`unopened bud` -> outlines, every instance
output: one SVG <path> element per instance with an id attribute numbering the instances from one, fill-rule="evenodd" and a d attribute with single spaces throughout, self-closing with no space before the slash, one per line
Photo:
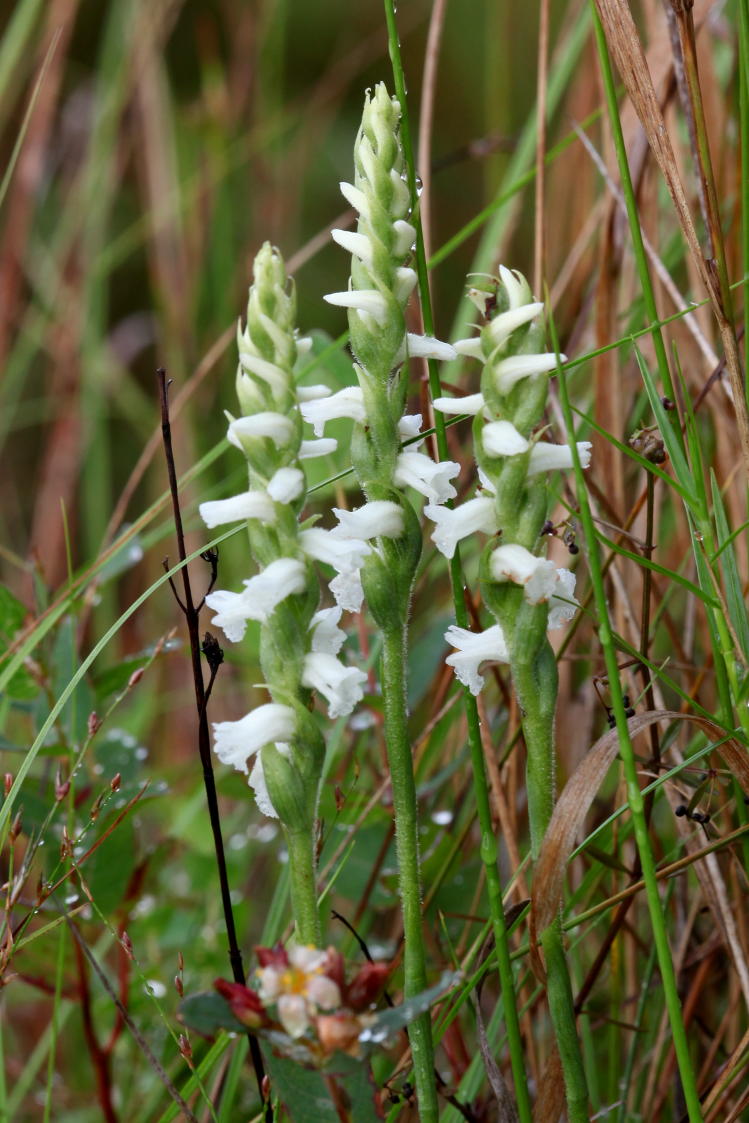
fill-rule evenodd
<path id="1" fill-rule="evenodd" d="M 263 1075 L 261 1086 L 261 1093 L 264 1101 L 266 1102 L 270 1099 L 271 1091 L 271 1083 L 270 1078 L 267 1073 Z"/>
<path id="2" fill-rule="evenodd" d="M 13 783 L 13 774 L 9 772 L 4 773 L 4 790 L 6 799 L 10 793 Z"/>
<path id="3" fill-rule="evenodd" d="M 55 797 L 57 802 L 59 802 L 67 796 L 70 790 L 70 779 L 63 780 L 60 770 L 58 768 L 55 781 Z"/>
<path id="4" fill-rule="evenodd" d="M 183 954 L 180 950 L 178 953 L 178 968 L 181 974 L 184 970 L 184 958 Z"/>
<path id="5" fill-rule="evenodd" d="M 14 819 L 10 829 L 10 840 L 11 844 L 16 841 L 22 830 L 22 816 L 20 811 Z"/>
<path id="6" fill-rule="evenodd" d="M 180 1034 L 178 1039 L 179 1043 L 179 1050 L 181 1054 L 190 1065 L 192 1061 L 192 1048 L 190 1042 L 184 1034 Z"/>
<path id="7" fill-rule="evenodd" d="M 110 782 L 110 789 L 114 792 L 119 790 L 121 782 L 121 773 L 117 772 Z"/>
<path id="8" fill-rule="evenodd" d="M 133 946 L 129 936 L 126 931 L 122 931 L 120 938 L 120 943 L 126 955 L 132 960 L 134 959 Z"/>
<path id="9" fill-rule="evenodd" d="M 96 712 L 92 711 L 89 716 L 87 725 L 89 737 L 93 737 L 100 727 L 102 723 Z"/>
<path id="10" fill-rule="evenodd" d="M 90 817 L 93 822 L 98 818 L 99 813 L 104 797 L 104 793 L 100 793 L 95 800 L 90 810 Z"/>
<path id="11" fill-rule="evenodd" d="M 144 670 L 143 668 L 137 668 L 131 675 L 128 681 L 128 689 L 132 689 L 135 685 L 136 686 L 143 676 Z"/>
<path id="12" fill-rule="evenodd" d="M 184 988 L 182 979 L 180 975 L 176 975 L 173 980 L 175 989 L 180 997 L 183 997 L 184 993 Z"/>

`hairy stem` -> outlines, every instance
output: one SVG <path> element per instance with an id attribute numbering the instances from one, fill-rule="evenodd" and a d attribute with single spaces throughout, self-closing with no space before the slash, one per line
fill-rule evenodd
<path id="1" fill-rule="evenodd" d="M 288 848 L 292 908 L 295 921 L 297 939 L 299 943 L 317 947 L 321 946 L 321 931 L 317 898 L 314 838 L 309 831 L 292 832 L 287 830 L 285 834 Z"/>

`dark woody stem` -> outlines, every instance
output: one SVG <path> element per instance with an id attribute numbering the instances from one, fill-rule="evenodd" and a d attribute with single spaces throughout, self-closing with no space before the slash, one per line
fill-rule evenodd
<path id="1" fill-rule="evenodd" d="M 164 368 L 159 368 L 157 372 L 161 412 L 162 437 L 174 515 L 179 557 L 182 564 L 183 597 L 175 596 L 183 612 L 188 630 L 198 722 L 198 749 L 202 767 L 207 807 L 212 831 L 224 918 L 226 926 L 230 965 L 235 982 L 245 985 L 246 979 L 235 927 L 211 754 L 207 710 L 208 697 L 205 689 L 201 659 L 201 644 L 199 632 L 199 611 L 194 602 L 186 560 L 186 552 L 170 426 L 168 392 L 169 383 Z M 272 1123 L 273 1113 L 271 1101 L 263 1096 L 264 1064 L 257 1037 L 248 1031 L 247 1035 L 261 1103 L 265 1100 L 265 1122 Z M 209 690 L 212 686 L 220 660 L 211 654 L 210 661 L 211 676 Z M 215 580 L 215 562 L 212 561 L 212 580 Z"/>

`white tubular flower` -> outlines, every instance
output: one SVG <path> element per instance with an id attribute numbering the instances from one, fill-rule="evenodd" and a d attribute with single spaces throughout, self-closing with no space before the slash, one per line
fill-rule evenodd
<path id="1" fill-rule="evenodd" d="M 356 422 L 363 423 L 366 417 L 361 386 L 349 386 L 330 396 L 300 403 L 300 410 L 305 421 L 312 424 L 314 432 L 317 437 L 322 437 L 326 421 L 342 418 L 350 418 Z"/>
<path id="2" fill-rule="evenodd" d="M 376 289 L 362 289 L 360 290 L 349 290 L 325 295 L 323 299 L 328 303 L 336 306 L 354 309 L 372 316 L 379 325 L 383 325 L 387 322 L 388 314 L 388 307 L 385 299 Z"/>
<path id="3" fill-rule="evenodd" d="M 343 611 L 339 605 L 320 610 L 314 615 L 310 624 L 311 640 L 311 651 L 337 655 L 345 642 L 346 634 L 338 625 Z"/>
<path id="4" fill-rule="evenodd" d="M 225 499 L 205 502 L 199 505 L 199 514 L 209 529 L 217 526 L 242 520 L 256 519 L 267 524 L 275 521 L 275 511 L 272 497 L 263 490 L 248 490 L 247 492 Z"/>
<path id="5" fill-rule="evenodd" d="M 331 229 L 331 236 L 336 243 L 353 256 L 358 258 L 368 269 L 372 269 L 373 259 L 373 247 L 370 238 L 364 234 L 342 229 Z"/>
<path id="6" fill-rule="evenodd" d="M 304 685 L 321 693 L 328 701 L 328 716 L 332 719 L 349 714 L 363 696 L 363 685 L 367 680 L 367 674 L 358 668 L 345 666 L 334 655 L 324 652 L 314 651 L 305 656 L 302 679 Z"/>
<path id="7" fill-rule="evenodd" d="M 417 273 L 412 268 L 403 266 L 396 269 L 395 274 L 395 280 L 393 291 L 396 298 L 401 305 L 405 306 L 418 281 Z"/>
<path id="8" fill-rule="evenodd" d="M 529 443 L 517 430 L 511 422 L 504 420 L 487 423 L 480 434 L 484 450 L 489 456 L 511 456 L 526 452 L 529 447 Z"/>
<path id="9" fill-rule="evenodd" d="M 268 483 L 267 488 L 268 495 L 276 502 L 284 504 L 289 504 L 302 495 L 305 490 L 306 484 L 304 473 L 300 469 L 291 467 L 282 467 L 275 472 Z"/>
<path id="10" fill-rule="evenodd" d="M 256 755 L 254 764 L 249 776 L 249 783 L 253 790 L 256 803 L 260 812 L 268 817 L 277 819 L 278 815 L 272 803 L 267 787 L 261 755 L 258 751 Z M 288 760 L 292 752 L 290 746 L 283 742 L 274 742 L 276 750 Z"/>
<path id="11" fill-rule="evenodd" d="M 402 535 L 404 528 L 404 514 L 400 506 L 392 501 L 376 500 L 365 503 L 362 507 L 350 511 L 333 507 L 333 513 L 340 522 L 331 533 L 346 539 L 368 539 L 379 537 L 397 538 Z"/>
<path id="12" fill-rule="evenodd" d="M 526 278 L 516 270 L 509 269 L 505 266 L 499 265 L 499 272 L 500 278 L 505 285 L 511 311 L 532 302 L 532 294 Z"/>
<path id="13" fill-rule="evenodd" d="M 557 573 L 557 583 L 555 592 L 549 600 L 548 630 L 560 627 L 574 616 L 579 606 L 574 594 L 576 579 L 575 574 L 565 568 L 558 568 Z"/>
<path id="14" fill-rule="evenodd" d="M 556 589 L 558 578 L 558 571 L 556 566 L 551 560 L 538 557 L 519 544 L 508 544 L 499 547 L 493 551 L 490 560 L 490 571 L 494 580 L 499 582 L 510 581 L 524 586 L 524 599 L 531 604 L 537 604 L 548 600 Z"/>
<path id="15" fill-rule="evenodd" d="M 544 306 L 542 302 L 532 302 L 516 308 L 511 309 L 494 317 L 489 323 L 488 332 L 494 344 L 498 346 L 504 343 L 514 330 L 530 322 L 542 311 Z"/>
<path id="16" fill-rule="evenodd" d="M 328 455 L 336 451 L 338 444 L 337 440 L 333 438 L 322 438 L 314 440 L 302 440 L 298 454 L 298 459 L 303 460 L 316 458 Z"/>
<path id="17" fill-rule="evenodd" d="M 457 354 L 483 361 L 485 358 L 480 338 L 474 337 L 456 341 L 453 346 Z"/>
<path id="18" fill-rule="evenodd" d="M 503 633 L 499 625 L 495 625 L 479 633 L 475 633 L 452 624 L 445 633 L 445 640 L 457 650 L 446 658 L 446 663 L 453 667 L 456 676 L 474 695 L 478 695 L 484 684 L 484 676 L 478 672 L 480 666 L 484 661 L 501 662 L 509 662 L 509 654 Z"/>
<path id="19" fill-rule="evenodd" d="M 246 374 L 252 374 L 267 384 L 274 395 L 279 396 L 283 394 L 288 384 L 288 373 L 278 366 L 251 351 L 243 335 L 238 335 L 239 349 L 239 358 L 242 371 Z"/>
<path id="20" fill-rule="evenodd" d="M 372 551 L 368 543 L 359 539 L 344 537 L 336 532 L 317 527 L 312 527 L 299 532 L 299 543 L 306 554 L 318 561 L 330 565 L 339 572 L 359 569 L 365 557 Z"/>
<path id="21" fill-rule="evenodd" d="M 424 512 L 436 525 L 431 536 L 438 550 L 448 559 L 453 558 L 457 542 L 479 530 L 491 535 L 499 530 L 493 499 L 486 497 L 476 497 L 453 509 L 431 505 L 425 505 Z"/>
<path id="22" fill-rule="evenodd" d="M 573 468 L 573 464 L 571 448 L 567 445 L 560 445 L 539 441 L 533 445 L 530 456 L 527 475 L 531 476 L 543 472 L 552 471 L 558 469 L 565 470 Z M 576 442 L 580 461 L 582 469 L 587 469 L 590 463 L 592 446 L 591 442 Z"/>
<path id="23" fill-rule="evenodd" d="M 291 420 L 286 416 L 277 412 L 265 411 L 233 420 L 230 424 L 227 435 L 229 440 L 235 447 L 242 448 L 241 438 L 268 438 L 272 440 L 278 449 L 290 444 L 294 434 L 294 426 Z"/>
<path id="24" fill-rule="evenodd" d="M 206 596 L 206 605 L 216 613 L 211 622 L 215 626 L 222 629 L 227 639 L 232 642 L 240 642 L 244 636 L 248 620 L 251 619 L 251 608 L 244 594 L 225 590 L 217 590 Z"/>
<path id="25" fill-rule="evenodd" d="M 398 433 L 402 440 L 409 440 L 419 436 L 423 418 L 421 414 L 406 414 L 401 417 L 398 422 Z M 408 447 L 415 448 L 413 444 Z"/>
<path id="26" fill-rule="evenodd" d="M 556 369 L 557 365 L 557 356 L 552 352 L 532 355 L 514 355 L 500 361 L 494 368 L 498 391 L 505 396 L 518 381 L 533 375 L 546 374 Z M 566 356 L 559 356 L 559 362 L 566 362 Z"/>
<path id="27" fill-rule="evenodd" d="M 305 565 L 299 559 L 279 558 L 270 563 L 261 573 L 244 582 L 245 590 L 240 594 L 219 590 L 206 596 L 206 605 L 217 613 L 211 623 L 222 628 L 230 641 L 236 642 L 242 640 L 248 619 L 266 622 L 279 603 L 289 595 L 303 592 L 306 585 Z"/>
<path id="28" fill-rule="evenodd" d="M 398 456 L 392 481 L 399 487 L 411 487 L 421 493 L 433 504 L 440 504 L 456 496 L 457 492 L 450 482 L 454 478 L 460 473 L 460 465 L 454 462 L 435 462 L 429 457 L 419 452 L 414 452 L 409 449 Z"/>
<path id="29" fill-rule="evenodd" d="M 454 347 L 433 337 L 411 333 L 407 333 L 405 345 L 402 351 L 398 356 L 398 361 L 403 361 L 407 357 L 433 359 L 440 361 L 451 361 L 457 358 L 457 352 Z"/>
<path id="30" fill-rule="evenodd" d="M 339 184 L 340 191 L 348 203 L 363 217 L 369 220 L 369 207 L 365 193 L 350 183 L 342 181 Z"/>
<path id="31" fill-rule="evenodd" d="M 296 394 L 298 402 L 303 403 L 330 396 L 331 392 L 330 388 L 324 384 L 315 384 L 308 386 L 296 386 Z"/>
<path id="32" fill-rule="evenodd" d="M 457 398 L 450 398 L 442 397 L 435 399 L 432 404 L 434 409 L 446 415 L 464 415 L 475 416 L 483 410 L 485 403 L 482 393 L 478 393 Z"/>
<path id="33" fill-rule="evenodd" d="M 235 721 L 213 723 L 214 751 L 221 762 L 247 774 L 248 770 L 248 760 L 266 744 L 290 741 L 295 734 L 296 716 L 292 707 L 276 703 L 268 703 L 258 707 L 239 720 Z"/>

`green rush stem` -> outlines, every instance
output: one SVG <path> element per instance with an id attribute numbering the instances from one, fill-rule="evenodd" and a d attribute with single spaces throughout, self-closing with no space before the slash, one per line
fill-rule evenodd
<path id="1" fill-rule="evenodd" d="M 427 978 L 421 907 L 420 865 L 416 790 L 407 721 L 407 702 L 405 673 L 406 625 L 383 632 L 382 679 L 385 713 L 385 735 L 391 779 L 400 888 L 404 929 L 404 992 L 406 1000 L 426 990 Z M 437 1123 L 438 1105 L 434 1070 L 434 1052 L 430 1014 L 426 1011 L 409 1026 L 409 1035 L 421 1123 Z"/>
<path id="2" fill-rule="evenodd" d="M 688 1116 L 690 1123 L 700 1123 L 703 1119 L 682 1013 L 673 961 L 667 935 L 664 911 L 659 893 L 654 855 L 650 843 L 643 795 L 640 788 L 636 761 L 627 723 L 617 660 L 617 650 L 609 617 L 607 599 L 603 581 L 601 554 L 596 525 L 593 520 L 577 448 L 573 439 L 571 446 L 575 474 L 577 503 L 587 545 L 589 569 L 594 595 L 599 638 L 605 661 L 612 703 L 619 739 L 619 753 L 625 776 L 627 795 L 640 862 L 664 995 Z M 574 435 L 574 419 L 564 371 L 560 368 L 558 375 L 559 398 L 567 432 Z M 551 319 L 549 325 L 554 348 L 558 355 L 558 340 L 554 323 Z"/>
<path id="3" fill-rule="evenodd" d="M 297 941 L 304 945 L 321 946 L 321 930 L 317 898 L 315 858 L 315 842 L 309 830 L 294 832 L 285 829 L 289 857 L 290 891 Z"/>
<path id="4" fill-rule="evenodd" d="M 512 653 L 511 666 L 512 680 L 523 716 L 522 723 L 527 755 L 526 777 L 532 857 L 536 860 L 553 811 L 554 799 L 554 716 L 558 679 L 555 657 L 550 644 L 544 639 L 541 649 L 529 659 Z M 576 1025 L 573 996 L 563 943 L 561 917 L 557 915 L 556 920 L 540 935 L 547 971 L 547 998 L 563 1071 L 569 1123 L 588 1123 L 588 1092 L 584 1066 Z"/>
<path id="5" fill-rule="evenodd" d="M 508 1044 L 520 1123 L 531 1123 L 532 1113 L 508 935 L 504 911 L 502 887 L 497 862 L 497 841 L 494 830 L 476 699 L 466 688 L 463 692 L 474 787 L 481 838 L 481 856 L 484 867 Z M 405 80 L 400 53 L 393 0 L 384 1 L 395 90 L 401 106 L 401 138 L 412 200 L 416 200 L 416 172 L 409 122 Z M 435 334 L 420 214 L 415 206 L 412 218 L 417 230 L 416 263 L 424 329 L 427 335 Z M 450 577 L 456 623 L 467 629 L 470 624 L 463 595 L 464 580 L 458 549 L 449 564 Z M 445 419 L 442 413 L 435 411 L 434 420 L 438 455 L 441 462 L 449 459 Z M 442 395 L 437 361 L 428 360 L 430 394 L 433 399 Z M 445 505 L 452 508 L 452 500 Z"/>

